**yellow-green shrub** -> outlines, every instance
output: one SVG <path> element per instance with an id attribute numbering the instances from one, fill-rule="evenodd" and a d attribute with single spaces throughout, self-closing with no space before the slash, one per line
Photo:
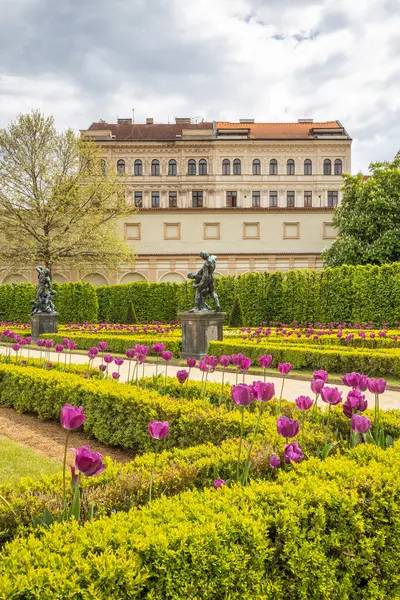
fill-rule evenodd
<path id="1" fill-rule="evenodd" d="M 4 548 L 0 565 L 0 590 L 3 598 L 28 598 L 40 600 L 72 598 L 88 598 L 121 600 L 129 598 L 223 600 L 286 599 L 313 600 L 384 600 L 398 597 L 400 590 L 400 572 L 398 568 L 398 554 L 400 550 L 400 467 L 398 453 L 376 451 L 368 464 L 346 457 L 323 461 L 311 460 L 286 473 L 281 472 L 276 482 L 257 482 L 245 488 L 236 486 L 218 490 L 190 491 L 172 499 L 162 498 L 143 509 L 137 509 L 107 517 L 81 527 L 74 522 L 55 525 L 41 536 L 15 540 Z"/>

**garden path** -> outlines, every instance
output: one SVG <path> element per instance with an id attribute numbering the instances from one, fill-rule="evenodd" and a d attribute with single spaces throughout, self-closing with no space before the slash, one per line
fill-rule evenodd
<path id="1" fill-rule="evenodd" d="M 293 401 L 300 395 L 311 395 L 310 382 L 306 380 L 294 379 L 288 377 L 285 382 L 283 395 L 286 400 Z M 380 406 L 382 410 L 393 409 L 400 409 L 400 391 L 397 391 L 388 389 L 380 398 Z M 272 377 L 267 374 L 267 381 L 274 383 L 277 396 L 279 395 L 282 383 L 282 377 Z M 151 376 L 155 374 L 156 367 L 154 362 L 146 362 L 144 366 L 144 376 Z M 72 361 L 77 364 L 88 364 L 88 359 L 86 354 L 74 354 L 72 356 Z M 126 382 L 128 375 L 128 363 L 127 359 L 120 368 L 120 382 Z M 262 375 L 258 374 L 247 374 L 244 379 L 244 383 L 252 383 L 253 381 L 262 379 Z M 222 371 L 217 371 L 209 375 L 209 381 L 218 382 L 222 382 Z M 169 364 L 168 367 L 168 376 L 175 376 L 177 371 L 185 367 Z M 202 374 L 198 368 L 191 369 L 190 378 L 194 380 L 201 380 Z M 236 379 L 236 374 L 228 371 L 225 375 L 225 381 L 235 385 Z M 342 390 L 344 397 L 350 389 L 345 386 L 332 384 Z M 40 351 L 30 350 L 30 356 L 36 358 L 40 358 Z M 53 350 L 50 354 L 52 362 L 56 362 L 57 356 Z M 101 359 L 97 358 L 92 362 L 95 367 L 101 364 Z M 366 391 L 367 399 L 371 400 L 369 405 L 373 406 L 373 397 Z M 158 372 L 164 372 L 164 364 L 159 364 Z M 5 353 L 6 347 L 0 345 L 0 353 Z M 243 376 L 239 375 L 239 382 L 243 382 Z M 117 366 L 113 364 L 113 370 L 117 370 Z"/>

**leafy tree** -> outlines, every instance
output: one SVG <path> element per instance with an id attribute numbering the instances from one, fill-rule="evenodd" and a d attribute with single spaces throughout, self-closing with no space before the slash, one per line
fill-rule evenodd
<path id="1" fill-rule="evenodd" d="M 338 237 L 331 247 L 323 252 L 323 256 L 326 266 L 339 266 L 343 264 L 381 264 L 400 261 L 400 151 L 392 162 L 374 163 L 370 165 L 371 175 L 366 181 L 361 173 L 355 176 L 349 175 L 344 175 L 343 199 L 341 205 L 336 208 L 333 219 L 333 225 L 338 229 Z"/>
<path id="2" fill-rule="evenodd" d="M 119 264 L 133 261 L 133 254 L 117 231 L 116 218 L 137 212 L 127 200 L 124 180 L 111 171 L 107 172 L 106 165 L 101 156 L 101 151 L 94 143 L 78 137 L 69 129 L 62 133 L 56 131 L 52 117 L 46 117 L 37 110 L 20 116 L 5 129 L 0 131 L 0 264 L 19 267 L 32 266 L 39 263 L 48 267 L 59 266 L 79 268 L 83 266 L 100 265 L 115 269 Z"/>
<path id="3" fill-rule="evenodd" d="M 240 300 L 237 295 L 234 300 L 229 318 L 229 327 L 244 327 L 244 318 L 243 309 Z"/>

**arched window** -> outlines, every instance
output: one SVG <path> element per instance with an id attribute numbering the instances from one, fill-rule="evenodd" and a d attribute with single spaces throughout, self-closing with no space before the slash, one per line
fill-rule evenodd
<path id="1" fill-rule="evenodd" d="M 160 174 L 160 164 L 158 160 L 156 159 L 152 161 L 151 168 L 151 172 L 152 176 L 159 176 Z"/>
<path id="2" fill-rule="evenodd" d="M 252 174 L 255 175 L 260 175 L 261 173 L 261 164 L 259 159 L 254 159 L 252 165 Z"/>
<path id="3" fill-rule="evenodd" d="M 270 162 L 270 166 L 269 171 L 270 175 L 277 175 L 278 173 L 278 164 L 276 159 L 271 159 Z"/>
<path id="4" fill-rule="evenodd" d="M 287 175 L 295 175 L 295 162 L 293 159 L 289 159 L 287 162 Z"/>
<path id="5" fill-rule="evenodd" d="M 230 160 L 228 159 L 224 159 L 222 162 L 222 174 L 225 175 L 230 175 Z"/>
<path id="6" fill-rule="evenodd" d="M 106 163 L 106 162 L 103 158 L 100 162 L 100 166 L 102 175 L 105 176 L 107 172 Z"/>
<path id="7" fill-rule="evenodd" d="M 177 174 L 177 164 L 176 160 L 172 159 L 171 159 L 168 164 L 168 175 L 171 176 L 176 176 Z"/>
<path id="8" fill-rule="evenodd" d="M 324 160 L 323 171 L 324 175 L 331 175 L 331 161 L 330 159 L 326 159 Z"/>
<path id="9" fill-rule="evenodd" d="M 143 173 L 142 168 L 142 161 L 138 159 L 134 161 L 134 176 L 142 176 Z"/>
<path id="10" fill-rule="evenodd" d="M 306 159 L 304 162 L 304 175 L 312 175 L 312 162 L 310 159 Z"/>
<path id="11" fill-rule="evenodd" d="M 188 175 L 196 175 L 196 162 L 194 159 L 190 159 L 188 162 Z"/>
<path id="12" fill-rule="evenodd" d="M 233 175 L 240 175 L 241 173 L 241 163 L 240 159 L 235 159 L 233 162 Z"/>
<path id="13" fill-rule="evenodd" d="M 207 175 L 207 162 L 205 159 L 201 159 L 199 162 L 199 175 Z"/>
<path id="14" fill-rule="evenodd" d="M 118 175 L 121 175 L 125 174 L 125 161 L 121 159 L 117 161 L 117 171 Z"/>
<path id="15" fill-rule="evenodd" d="M 336 159 L 334 163 L 334 174 L 337 175 L 341 175 L 342 173 L 342 160 L 340 159 Z"/>

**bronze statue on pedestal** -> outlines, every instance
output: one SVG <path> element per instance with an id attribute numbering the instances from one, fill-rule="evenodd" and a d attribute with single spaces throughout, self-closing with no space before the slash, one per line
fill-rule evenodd
<path id="1" fill-rule="evenodd" d="M 220 312 L 219 298 L 214 289 L 214 274 L 216 266 L 216 256 L 210 255 L 206 252 L 203 251 L 199 254 L 204 261 L 202 268 L 196 273 L 189 273 L 188 278 L 194 280 L 193 286 L 196 290 L 195 301 L 195 306 L 190 312 L 199 312 L 212 311 L 212 308 L 206 303 L 206 299 L 210 294 L 213 298 L 215 303 L 215 312 Z"/>

